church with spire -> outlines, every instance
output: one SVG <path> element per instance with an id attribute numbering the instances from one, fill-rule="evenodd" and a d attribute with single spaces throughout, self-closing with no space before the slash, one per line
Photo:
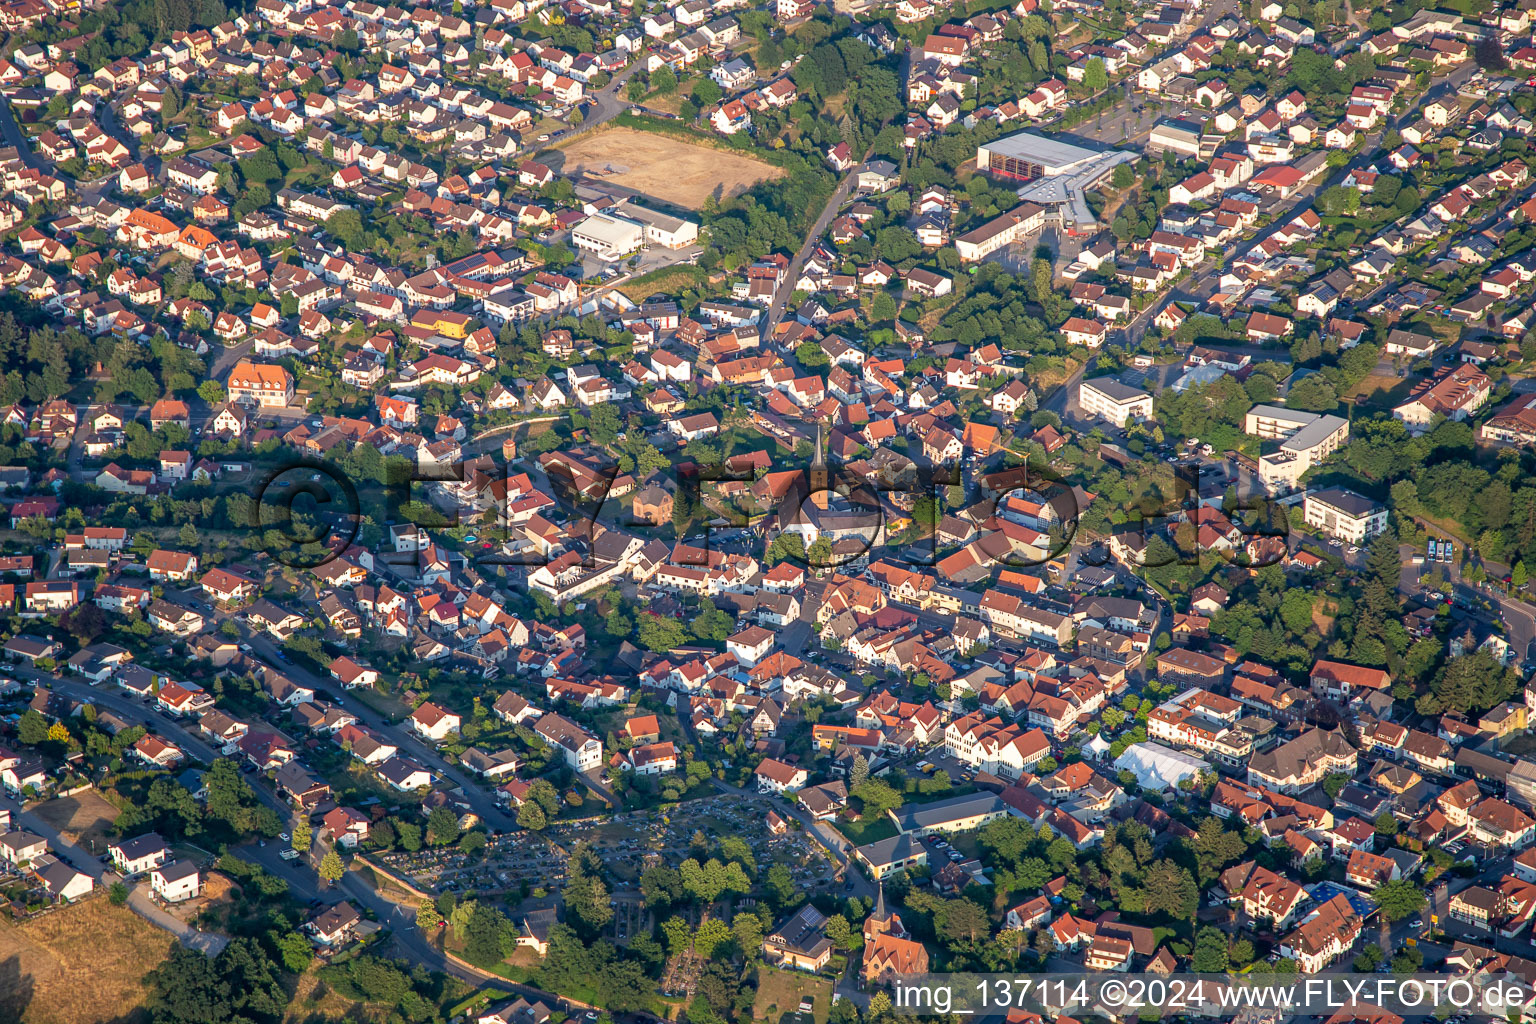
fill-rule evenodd
<path id="1" fill-rule="evenodd" d="M 875 907 L 864 923 L 863 979 L 866 988 L 890 985 L 898 976 L 926 973 L 929 969 L 929 958 L 926 950 L 922 944 L 911 939 L 900 917 L 886 907 L 882 882 L 877 882 L 877 894 Z"/>

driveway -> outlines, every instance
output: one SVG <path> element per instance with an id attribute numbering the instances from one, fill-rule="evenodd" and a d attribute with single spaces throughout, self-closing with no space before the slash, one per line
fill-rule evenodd
<path id="1" fill-rule="evenodd" d="M 33 811 L 22 810 L 19 802 L 7 797 L 0 798 L 11 806 L 13 828 L 19 828 L 47 839 L 52 853 L 60 859 L 93 878 L 99 888 L 108 886 L 120 880 L 120 876 L 97 857 L 77 846 Z M 128 905 L 135 913 L 161 928 L 175 935 L 184 945 L 212 956 L 221 951 L 230 939 L 226 936 L 202 931 L 175 917 L 154 902 L 149 884 L 147 878 L 131 883 Z"/>

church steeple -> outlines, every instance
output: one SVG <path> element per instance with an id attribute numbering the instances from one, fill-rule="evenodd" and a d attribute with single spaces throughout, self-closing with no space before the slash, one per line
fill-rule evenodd
<path id="1" fill-rule="evenodd" d="M 809 470 L 809 493 L 811 504 L 824 512 L 828 507 L 831 487 L 830 475 L 825 456 L 825 423 L 818 423 L 814 454 Z"/>
<path id="2" fill-rule="evenodd" d="M 887 910 L 884 898 L 883 881 L 877 881 L 877 895 L 874 909 L 864 922 L 863 933 L 866 943 L 872 943 L 877 936 L 888 934 L 901 938 L 907 938 L 907 933 L 899 916 Z"/>

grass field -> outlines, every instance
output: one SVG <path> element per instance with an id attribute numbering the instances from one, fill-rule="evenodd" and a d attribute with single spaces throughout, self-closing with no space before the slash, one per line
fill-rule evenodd
<path id="1" fill-rule="evenodd" d="M 802 998 L 810 998 L 813 1004 L 812 1017 L 815 1024 L 826 1024 L 830 1010 L 833 980 L 799 972 L 785 971 L 763 966 L 758 969 L 758 987 L 753 1009 L 753 1018 L 777 1024 L 786 1017 L 791 1021 L 804 1021 L 804 1015 L 798 1014 L 797 1008 Z"/>
<path id="2" fill-rule="evenodd" d="M 579 137 L 558 149 L 565 156 L 561 172 L 567 175 L 583 172 L 601 181 L 609 181 L 670 204 L 689 209 L 698 209 L 712 193 L 723 198 L 739 194 L 760 180 L 781 178 L 784 171 L 748 156 L 663 135 L 626 128 L 606 128 Z"/>
<path id="3" fill-rule="evenodd" d="M 640 302 L 657 293 L 673 293 L 698 284 L 708 277 L 708 271 L 695 266 L 680 266 L 663 268 L 637 277 L 620 286 L 618 290 L 633 301 Z"/>
<path id="4" fill-rule="evenodd" d="M 110 829 L 119 813 L 119 809 L 93 789 L 67 797 L 55 798 L 40 805 L 34 810 L 41 818 L 76 844 L 97 852 L 104 852 Z"/>
<path id="5" fill-rule="evenodd" d="M 139 1009 L 146 994 L 143 977 L 167 957 L 173 937 L 123 907 L 116 907 L 100 898 L 63 909 L 21 926 L 0 923 L 0 1020 L 32 1024 L 131 1024 L 148 1019 Z"/>
<path id="6" fill-rule="evenodd" d="M 1385 409 L 1398 404 L 1405 399 L 1413 384 L 1411 379 L 1372 373 L 1363 378 L 1353 389 L 1339 397 L 1344 400 L 1352 400 L 1362 407 L 1379 408 Z"/>

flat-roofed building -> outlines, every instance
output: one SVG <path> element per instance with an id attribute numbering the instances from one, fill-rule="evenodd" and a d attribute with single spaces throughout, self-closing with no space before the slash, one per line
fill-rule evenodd
<path id="1" fill-rule="evenodd" d="M 572 228 L 572 241 L 579 249 L 589 252 L 606 261 L 615 261 L 641 248 L 645 238 L 645 228 L 638 222 L 599 213 L 590 216 Z"/>
<path id="2" fill-rule="evenodd" d="M 1135 161 L 1137 154 L 1127 151 L 1110 149 L 1100 150 L 1025 131 L 988 142 L 977 148 L 977 171 L 1017 185 L 1020 200 L 1042 206 L 1049 216 L 1057 218 L 1069 232 L 1085 231 L 1097 223 L 1083 193 L 1100 184 L 1118 164 Z"/>
<path id="3" fill-rule="evenodd" d="M 1385 530 L 1387 522 L 1387 509 L 1382 505 L 1352 491 L 1340 487 L 1307 493 L 1303 503 L 1303 517 L 1304 523 L 1339 541 L 1351 544 L 1361 544 Z"/>
<path id="4" fill-rule="evenodd" d="M 1142 389 L 1129 386 L 1112 377 L 1082 381 L 1079 388 L 1079 404 L 1086 415 L 1098 417 L 1116 426 L 1122 426 L 1128 419 L 1140 421 L 1151 418 L 1153 411 L 1153 400 L 1151 395 Z"/>
<path id="5" fill-rule="evenodd" d="M 1345 444 L 1349 436 L 1349 422 L 1340 417 L 1259 404 L 1249 411 L 1245 418 L 1245 432 L 1269 440 L 1283 440 L 1278 450 L 1264 455 L 1259 460 L 1259 479 L 1270 492 L 1293 489 L 1308 470 Z"/>
<path id="6" fill-rule="evenodd" d="M 1158 122 L 1150 132 L 1146 146 L 1149 153 L 1157 153 L 1171 151 L 1183 156 L 1198 157 L 1201 152 L 1201 138 L 1204 128 L 1196 122 L 1177 118 L 1168 118 Z"/>

